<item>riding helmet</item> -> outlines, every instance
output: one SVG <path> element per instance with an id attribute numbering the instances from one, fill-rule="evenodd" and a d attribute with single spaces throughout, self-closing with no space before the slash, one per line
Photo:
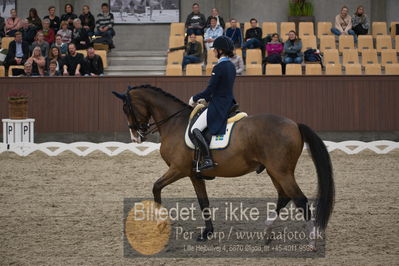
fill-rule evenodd
<path id="1" fill-rule="evenodd" d="M 234 51 L 234 44 L 230 37 L 224 36 L 220 36 L 216 38 L 213 44 L 212 48 L 217 49 L 223 50 L 227 52 L 231 52 Z"/>

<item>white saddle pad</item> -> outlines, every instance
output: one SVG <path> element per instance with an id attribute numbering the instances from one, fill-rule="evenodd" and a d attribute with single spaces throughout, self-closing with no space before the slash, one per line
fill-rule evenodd
<path id="1" fill-rule="evenodd" d="M 232 122 L 227 124 L 226 129 L 226 133 L 223 135 L 216 135 L 212 136 L 211 142 L 209 148 L 212 150 L 223 149 L 227 148 L 229 144 L 231 136 L 231 133 L 236 122 Z M 188 147 L 192 149 L 195 149 L 195 147 L 190 138 L 189 139 L 188 130 L 189 126 L 187 126 L 185 134 L 185 142 Z"/>

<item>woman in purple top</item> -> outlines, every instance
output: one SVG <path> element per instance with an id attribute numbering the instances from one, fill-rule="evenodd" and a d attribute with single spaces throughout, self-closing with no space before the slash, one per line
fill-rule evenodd
<path id="1" fill-rule="evenodd" d="M 282 57 L 281 55 L 283 51 L 283 45 L 280 41 L 279 35 L 277 33 L 273 33 L 271 37 L 271 41 L 266 44 L 266 49 L 267 55 L 265 59 L 263 61 L 263 73 L 265 73 L 265 68 L 266 64 L 281 64 L 282 62 Z"/>

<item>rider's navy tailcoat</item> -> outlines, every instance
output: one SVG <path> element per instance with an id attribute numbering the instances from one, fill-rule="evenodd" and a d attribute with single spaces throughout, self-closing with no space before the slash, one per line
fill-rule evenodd
<path id="1" fill-rule="evenodd" d="M 209 130 L 212 135 L 220 135 L 225 134 L 228 115 L 230 110 L 235 103 L 235 100 L 233 94 L 233 87 L 236 75 L 236 70 L 234 64 L 230 60 L 226 60 L 215 65 L 212 71 L 212 75 L 207 88 L 193 97 L 195 102 L 203 98 L 208 102 L 207 125 Z"/>

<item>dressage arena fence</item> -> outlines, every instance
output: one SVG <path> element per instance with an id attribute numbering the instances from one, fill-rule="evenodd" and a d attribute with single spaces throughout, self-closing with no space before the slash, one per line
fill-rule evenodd
<path id="1" fill-rule="evenodd" d="M 57 156 L 66 151 L 71 152 L 79 156 L 87 156 L 94 152 L 98 151 L 110 156 L 116 156 L 126 151 L 133 153 L 140 156 L 146 156 L 155 151 L 158 151 L 160 147 L 160 143 L 144 142 L 139 144 L 133 143 L 111 142 L 98 143 L 84 142 L 67 143 L 53 142 L 47 142 L 45 143 L 20 143 L 10 144 L 0 143 L 0 154 L 7 152 L 13 152 L 20 156 L 28 156 L 34 152 L 39 151 L 49 156 Z M 399 148 L 399 142 L 382 140 L 380 141 L 367 142 L 355 141 L 348 141 L 338 142 L 324 141 L 325 144 L 330 152 L 338 150 L 350 155 L 356 154 L 368 150 L 378 154 L 387 154 L 392 151 Z M 303 150 L 307 149 L 307 145 L 305 145 Z"/>

